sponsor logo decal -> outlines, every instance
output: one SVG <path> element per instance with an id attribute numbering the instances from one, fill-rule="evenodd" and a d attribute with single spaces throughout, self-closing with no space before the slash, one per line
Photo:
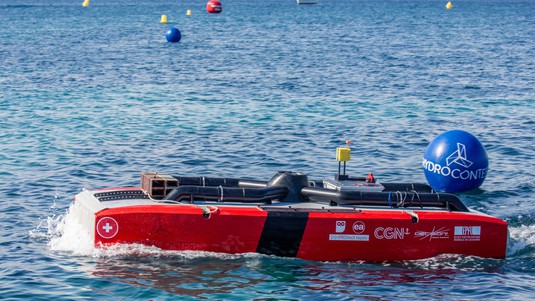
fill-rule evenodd
<path id="1" fill-rule="evenodd" d="M 330 234 L 329 236 L 329 240 L 334 241 L 369 241 L 369 235 L 365 235 L 347 234 Z"/>
<path id="2" fill-rule="evenodd" d="M 353 224 L 352 229 L 353 230 L 355 234 L 360 234 L 364 232 L 365 228 L 365 224 L 361 221 L 358 221 Z"/>
<path id="3" fill-rule="evenodd" d="M 419 238 L 420 240 L 429 239 L 429 241 L 433 240 L 434 239 L 449 239 L 449 231 L 447 228 L 443 227 L 439 228 L 433 227 L 433 231 L 416 231 L 414 235 L 415 238 Z"/>
<path id="4" fill-rule="evenodd" d="M 480 240 L 481 230 L 481 226 L 455 226 L 454 231 L 454 241 L 478 241 Z"/>
<path id="5" fill-rule="evenodd" d="M 329 240 L 332 241 L 369 241 L 369 235 L 365 234 L 361 234 L 365 229 L 365 224 L 360 221 L 354 223 L 351 228 L 355 234 L 342 234 L 346 229 L 346 221 L 336 221 L 336 225 L 335 230 L 337 234 L 329 234 Z"/>
<path id="6" fill-rule="evenodd" d="M 410 233 L 408 228 L 401 228 L 385 227 L 387 228 L 381 227 L 379 227 L 375 229 L 374 234 L 375 238 L 380 239 L 404 239 L 405 235 L 411 234 Z"/>
<path id="7" fill-rule="evenodd" d="M 345 231 L 346 223 L 345 221 L 336 221 L 336 233 L 343 233 Z"/>
<path id="8" fill-rule="evenodd" d="M 96 226 L 97 233 L 103 238 L 108 239 L 112 238 L 118 233 L 119 227 L 119 226 L 116 220 L 110 217 L 102 217 L 98 222 Z"/>
<path id="9" fill-rule="evenodd" d="M 483 168 L 475 170 L 468 170 L 469 167 L 473 165 L 473 162 L 467 159 L 466 146 L 461 143 L 457 143 L 457 150 L 450 154 L 446 159 L 446 166 L 441 166 L 440 164 L 429 161 L 424 158 L 422 162 L 422 167 L 430 172 L 436 173 L 446 177 L 451 177 L 455 179 L 468 180 L 472 180 L 485 179 L 487 172 L 488 168 Z M 457 167 L 463 167 L 460 169 Z"/>
<path id="10" fill-rule="evenodd" d="M 455 151 L 447 157 L 446 161 L 447 165 L 448 166 L 449 166 L 454 163 L 455 163 L 465 168 L 469 168 L 473 163 L 467 159 L 466 150 L 466 149 L 465 145 L 461 143 L 457 143 L 457 151 Z"/>

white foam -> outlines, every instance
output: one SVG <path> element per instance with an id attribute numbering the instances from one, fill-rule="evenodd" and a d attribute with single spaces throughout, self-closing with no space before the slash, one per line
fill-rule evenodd
<path id="1" fill-rule="evenodd" d="M 87 233 L 77 219 L 74 213 L 74 204 L 71 204 L 66 214 L 56 219 L 49 219 L 48 233 L 50 237 L 49 246 L 52 251 L 58 251 L 69 252 L 75 255 L 85 256 L 93 254 L 95 249 L 91 240 Z"/>
<path id="2" fill-rule="evenodd" d="M 531 246 L 531 247 L 535 246 L 535 225 L 522 225 L 518 227 L 509 227 L 509 236 L 510 238 L 508 243 L 507 252 L 507 256 L 511 256 L 518 253 L 527 248 Z"/>
<path id="3" fill-rule="evenodd" d="M 215 258 L 221 260 L 233 260 L 243 258 L 253 258 L 265 256 L 257 253 L 250 253 L 232 254 L 203 251 L 177 251 L 163 250 L 157 247 L 138 244 L 117 244 L 110 246 L 95 248 L 91 255 L 98 258 L 109 257 L 115 257 L 136 256 L 143 257 L 147 256 L 152 257 L 174 257 L 188 260 L 202 258 Z"/>

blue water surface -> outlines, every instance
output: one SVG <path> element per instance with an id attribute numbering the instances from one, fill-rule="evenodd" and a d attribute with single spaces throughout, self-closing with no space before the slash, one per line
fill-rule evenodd
<path id="1" fill-rule="evenodd" d="M 126 300 L 195 300 L 410 300 L 529 300 L 535 295 L 535 210 L 533 206 L 535 166 L 535 1 L 528 0 L 458 0 L 449 11 L 445 1 L 347 0 L 322 0 L 316 5 L 297 5 L 294 0 L 226 0 L 221 15 L 206 14 L 204 1 L 92 0 L 87 8 L 79 0 L 0 0 L 0 258 L 0 295 L 2 299 L 49 300 Z M 448 255 L 419 261 L 380 264 L 315 262 L 250 254 L 236 255 L 161 252 L 153 250 L 89 253 L 55 248 L 53 242 L 65 234 L 65 216 L 75 194 L 85 189 L 138 185 L 140 171 L 156 171 L 187 175 L 227 176 L 266 180 L 279 170 L 294 170 L 318 179 L 335 174 L 334 149 L 351 139 L 352 157 L 347 172 L 360 176 L 372 171 L 382 181 L 426 182 L 420 165 L 426 146 L 439 133 L 458 128 L 476 135 L 489 155 L 490 171 L 480 190 L 459 195 L 467 206 L 508 221 L 510 232 L 509 251 L 505 261 Z M 165 33 L 172 25 L 182 32 L 181 43 L 167 43 Z M 162 14 L 168 15 L 168 25 L 159 23 Z"/>

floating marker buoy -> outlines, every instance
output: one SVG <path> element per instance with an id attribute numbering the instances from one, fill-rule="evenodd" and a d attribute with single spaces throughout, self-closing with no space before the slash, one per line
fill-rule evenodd
<path id="1" fill-rule="evenodd" d="M 451 2 L 448 2 L 445 7 L 448 9 L 451 9 L 453 7 Z"/>
<path id="2" fill-rule="evenodd" d="M 82 4 L 83 7 L 88 7 L 89 5 L 89 0 L 84 0 L 84 2 Z"/>
<path id="3" fill-rule="evenodd" d="M 181 33 L 179 29 L 172 27 L 167 31 L 166 36 L 167 41 L 173 43 L 179 42 L 181 39 Z"/>
<path id="4" fill-rule="evenodd" d="M 451 130 L 438 135 L 428 146 L 424 154 L 422 165 L 426 178 L 430 186 L 436 191 L 451 193 L 463 192 L 477 188 L 482 184 L 486 177 L 488 169 L 488 159 L 487 154 L 483 146 L 476 137 L 469 133 L 461 130 Z"/>
<path id="5" fill-rule="evenodd" d="M 161 18 L 160 23 L 165 24 L 167 23 L 167 17 L 166 15 L 162 15 Z"/>
<path id="6" fill-rule="evenodd" d="M 209 0 L 206 6 L 207 13 L 214 14 L 221 13 L 222 9 L 222 3 L 217 0 Z"/>
<path id="7" fill-rule="evenodd" d="M 191 10 L 188 9 L 186 15 L 189 16 L 191 15 Z"/>

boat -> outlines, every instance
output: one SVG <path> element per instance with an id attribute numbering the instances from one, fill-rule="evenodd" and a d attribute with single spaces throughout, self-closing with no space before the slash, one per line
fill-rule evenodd
<path id="1" fill-rule="evenodd" d="M 320 1 L 318 0 L 297 0 L 295 1 L 299 4 L 316 4 Z"/>
<path id="2" fill-rule="evenodd" d="M 139 186 L 85 190 L 74 197 L 73 213 L 97 249 L 119 244 L 153 246 L 163 250 L 216 252 L 233 254 L 254 253 L 319 261 L 358 262 L 377 262 L 415 260 L 433 257 L 443 254 L 457 254 L 500 259 L 505 258 L 508 233 L 506 221 L 467 208 L 457 195 L 436 192 L 426 183 L 401 183 L 381 182 L 371 173 L 364 177 L 354 177 L 346 174 L 346 163 L 350 157 L 350 147 L 337 148 L 338 172 L 326 179 L 312 180 L 304 173 L 281 170 L 268 180 L 216 177 L 172 175 L 168 173 L 142 172 Z"/>

